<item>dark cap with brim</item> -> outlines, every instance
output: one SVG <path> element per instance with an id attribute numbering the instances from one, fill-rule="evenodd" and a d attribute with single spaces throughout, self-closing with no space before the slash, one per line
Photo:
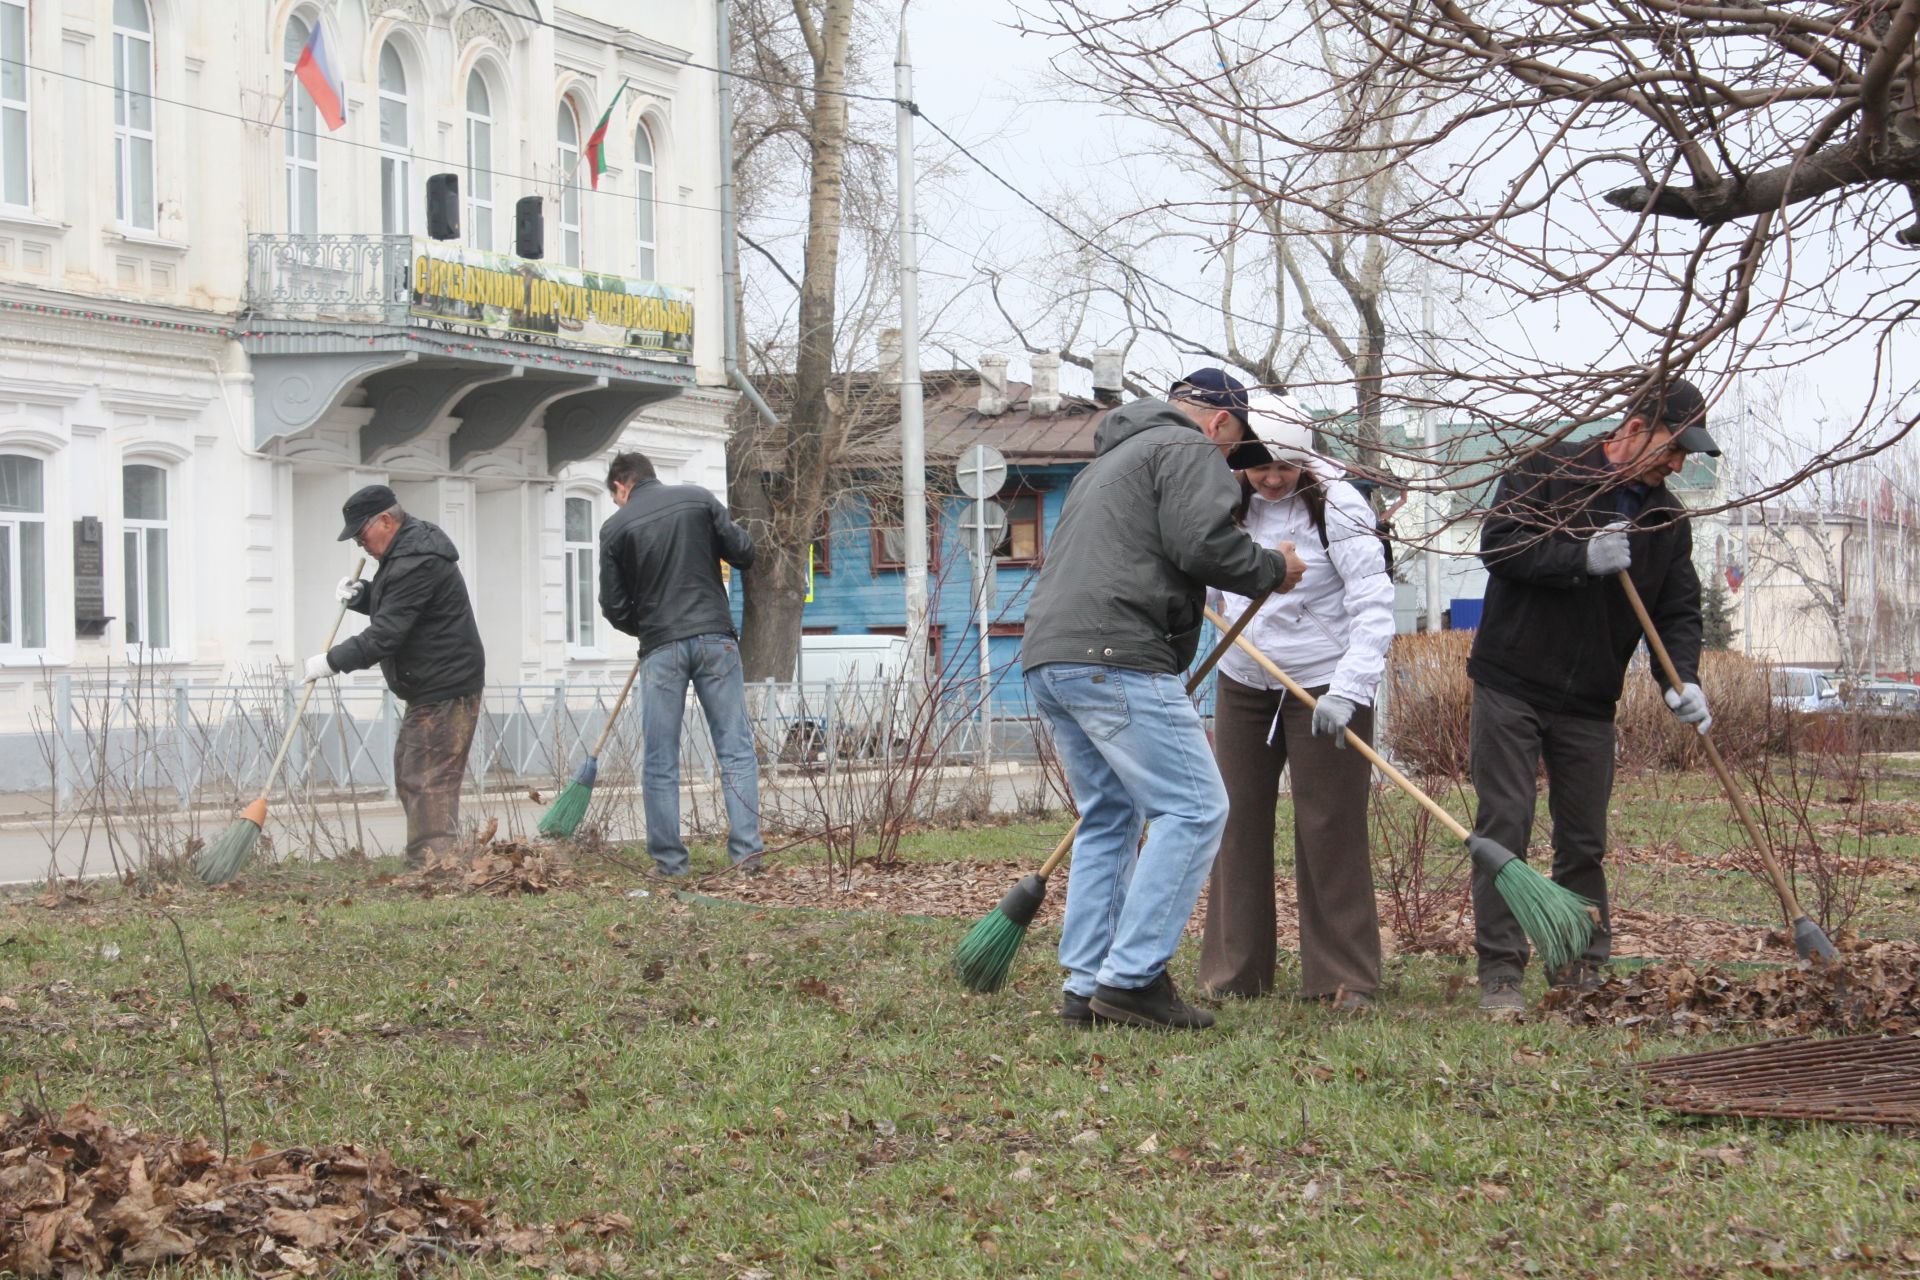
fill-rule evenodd
<path id="1" fill-rule="evenodd" d="M 1629 412 L 1628 417 L 1640 415 L 1677 430 L 1670 444 L 1684 452 L 1720 456 L 1721 451 L 1706 427 L 1706 402 L 1698 388 L 1686 378 L 1674 378 L 1662 389 L 1644 396 Z"/>
<path id="2" fill-rule="evenodd" d="M 387 485 L 369 485 L 355 492 L 342 506 L 344 526 L 336 541 L 345 541 L 355 538 L 372 518 L 398 505 L 398 498 Z"/>
<path id="3" fill-rule="evenodd" d="M 1194 371 L 1171 386 L 1168 393 L 1170 397 L 1192 400 L 1231 412 L 1245 428 L 1249 420 L 1249 401 L 1244 384 L 1218 367 L 1206 367 Z"/>

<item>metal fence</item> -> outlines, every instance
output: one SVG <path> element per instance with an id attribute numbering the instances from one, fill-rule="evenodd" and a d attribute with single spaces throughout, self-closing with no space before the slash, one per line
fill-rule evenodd
<path id="1" fill-rule="evenodd" d="M 405 324 L 409 308 L 412 241 L 405 235 L 250 235 L 248 242 L 247 304 L 251 310 L 275 317 L 383 324 Z"/>
<path id="2" fill-rule="evenodd" d="M 93 682 L 58 676 L 30 732 L 0 737 L 0 789 L 50 791 L 62 806 L 104 790 L 171 800 L 183 808 L 204 803 L 233 804 L 257 792 L 299 703 L 302 685 L 274 677 L 218 686 L 134 681 Z M 748 711 L 761 768 L 769 774 L 831 762 L 888 767 L 908 754 L 937 765 L 971 764 L 980 750 L 982 722 L 977 701 L 950 695 L 922 708 L 899 682 L 769 682 L 747 686 Z M 468 764 L 471 780 L 484 787 L 549 786 L 564 781 L 599 741 L 619 692 L 619 684 L 488 685 Z M 278 785 L 285 789 L 376 789 L 393 793 L 393 750 L 405 707 L 382 687 L 323 684 L 301 717 Z M 996 699 L 986 724 L 993 758 L 1034 759 L 1043 730 L 1023 706 Z M 600 757 L 600 777 L 616 782 L 637 779 L 646 718 L 636 689 Z M 680 727 L 682 777 L 687 782 L 718 781 L 718 763 L 703 714 L 689 692 Z"/>

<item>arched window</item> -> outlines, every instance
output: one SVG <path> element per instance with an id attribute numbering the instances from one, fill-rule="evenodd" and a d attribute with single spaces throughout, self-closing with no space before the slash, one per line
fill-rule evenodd
<path id="1" fill-rule="evenodd" d="M 166 470 L 150 464 L 129 464 L 123 467 L 123 562 L 126 639 L 128 646 L 155 650 L 170 647 L 169 513 Z"/>
<path id="2" fill-rule="evenodd" d="M 410 174 L 411 122 L 406 70 L 394 43 L 390 40 L 383 45 L 379 62 L 378 88 L 379 110 L 380 188 L 383 234 L 404 235 L 410 233 Z"/>
<path id="3" fill-rule="evenodd" d="M 27 6 L 18 0 L 5 0 L 0 6 L 0 60 L 0 204 L 22 208 L 30 205 L 27 61 Z"/>
<path id="4" fill-rule="evenodd" d="M 45 545 L 44 464 L 38 459 L 22 455 L 0 454 L 0 649 L 32 650 L 45 648 Z"/>
<path id="5" fill-rule="evenodd" d="M 563 100 L 559 107 L 557 121 L 557 167 L 560 186 L 558 219 L 563 263 L 578 267 L 581 262 L 581 195 L 579 186 L 581 154 L 579 121 L 570 100 Z"/>
<path id="6" fill-rule="evenodd" d="M 154 75 L 152 23 L 146 0 L 114 0 L 112 42 L 114 87 L 114 142 L 117 221 L 123 226 L 151 231 L 155 228 L 155 130 L 152 92 Z"/>
<path id="7" fill-rule="evenodd" d="M 565 501 L 564 543 L 566 588 L 566 637 L 569 647 L 585 649 L 593 647 L 596 610 L 595 577 L 597 546 L 593 516 L 593 504 L 590 498 L 569 496 Z"/>
<path id="8" fill-rule="evenodd" d="M 469 77 L 466 91 L 468 194 L 467 222 L 471 241 L 478 248 L 490 250 L 494 247 L 493 222 L 493 120 L 489 90 L 477 68 Z"/>
<path id="9" fill-rule="evenodd" d="M 657 240 L 655 198 L 655 155 L 653 141 L 645 123 L 636 128 L 634 144 L 635 156 L 636 239 L 638 251 L 637 275 L 642 279 L 649 280 L 655 277 Z"/>
<path id="10" fill-rule="evenodd" d="M 319 174 L 317 152 L 319 121 L 317 106 L 295 79 L 295 68 L 311 35 L 311 28 L 301 17 L 290 17 L 283 40 L 283 60 L 286 79 L 283 113 L 283 141 L 289 233 L 310 235 L 318 232 Z"/>

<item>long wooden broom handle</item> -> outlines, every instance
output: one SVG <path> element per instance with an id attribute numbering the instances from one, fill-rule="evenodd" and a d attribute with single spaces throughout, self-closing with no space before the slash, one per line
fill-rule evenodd
<path id="1" fill-rule="evenodd" d="M 1346 741 L 1400 789 L 1422 806 L 1460 840 L 1465 841 L 1471 836 L 1468 829 L 1376 751 L 1351 729 L 1344 729 Z M 1279 681 L 1288 692 L 1311 708 L 1317 706 L 1317 700 L 1252 644 L 1241 636 L 1234 641 L 1271 677 Z M 1219 626 L 1221 620 L 1209 608 L 1208 617 Z"/>
<path id="2" fill-rule="evenodd" d="M 316 682 L 307 682 L 295 713 L 291 719 L 278 751 L 271 765 L 262 790 L 257 798 L 263 801 L 269 798 L 277 778 L 311 698 Z M 347 603 L 342 601 L 325 642 L 325 647 L 331 650 L 347 610 Z M 367 559 L 363 556 L 358 559 L 350 577 L 359 579 Z"/>
<path id="3" fill-rule="evenodd" d="M 592 754 L 596 761 L 603 752 L 611 738 L 622 710 L 640 670 L 644 655 L 637 656 Z"/>
<path id="4" fill-rule="evenodd" d="M 1700 737 L 1707 756 L 1730 802 L 1758 853 L 1790 925 L 1805 915 L 1795 894 L 1762 834 L 1741 792 L 1710 736 L 1703 733 Z M 1683 683 L 1639 593 L 1628 572 L 1622 569 L 1616 576 L 1642 628 L 1648 643 L 1670 685 L 1677 694 Z"/>
<path id="5" fill-rule="evenodd" d="M 1265 604 L 1272 593 L 1270 589 L 1250 599 L 1249 605 L 1230 628 L 1225 628 L 1222 638 L 1206 656 L 1199 666 L 1190 673 L 1185 684 L 1186 694 L 1192 695 Z M 1044 879 L 1050 876 L 1069 853 L 1080 823 L 1077 819 L 1042 866 L 1038 874 Z M 1224 626 L 1222 621 L 1208 609 L 1208 616 L 1214 620 L 1216 626 Z"/>

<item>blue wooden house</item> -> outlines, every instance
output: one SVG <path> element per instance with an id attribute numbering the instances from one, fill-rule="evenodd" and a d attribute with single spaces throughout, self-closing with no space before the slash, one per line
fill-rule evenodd
<path id="1" fill-rule="evenodd" d="M 1086 398 L 1044 392 L 1036 398 L 1029 383 L 1008 383 L 1000 393 L 971 371 L 931 371 L 923 375 L 930 555 L 929 578 L 930 644 L 942 687 L 970 701 L 978 696 L 978 631 L 973 604 L 970 547 L 959 526 L 970 500 L 959 493 L 954 467 L 957 456 L 973 443 L 989 444 L 1006 457 L 1009 475 L 995 501 L 1007 511 L 1007 525 L 993 556 L 997 599 L 990 613 L 988 646 L 996 710 L 1021 715 L 1025 700 L 1017 662 L 1026 605 L 1070 482 L 1093 457 L 1093 437 L 1106 408 Z M 896 407 L 862 452 L 860 466 L 873 470 L 875 482 L 869 491 L 857 485 L 835 505 L 813 550 L 812 590 L 803 612 L 803 634 L 904 634 L 906 620 Z"/>

